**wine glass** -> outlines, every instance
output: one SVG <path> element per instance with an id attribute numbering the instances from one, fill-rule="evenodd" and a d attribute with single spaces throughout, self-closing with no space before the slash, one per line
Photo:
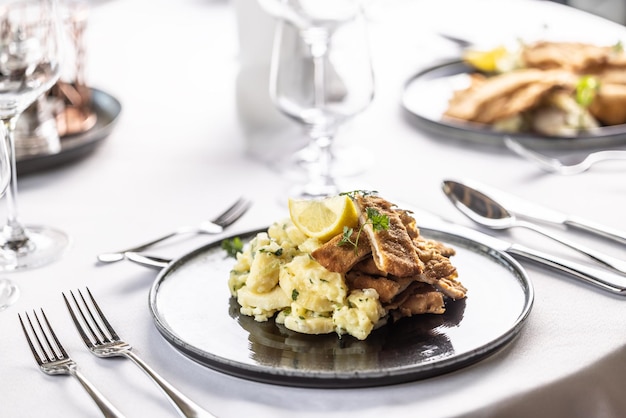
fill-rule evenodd
<path id="1" fill-rule="evenodd" d="M 19 117 L 26 109 L 55 84 L 59 77 L 62 40 L 56 0 L 9 0 L 0 2 L 0 119 L 4 134 L 9 162 L 9 186 L 6 191 L 8 219 L 3 228 L 0 243 L 0 269 L 6 271 L 36 267 L 50 262 L 58 258 L 68 245 L 69 240 L 66 234 L 50 227 L 35 225 L 24 226 L 18 218 L 15 143 L 14 137 L 16 124 Z"/>
<path id="2" fill-rule="evenodd" d="M 293 196 L 303 198 L 316 198 L 336 194 L 339 190 L 334 174 L 337 165 L 347 168 L 355 161 L 339 161 L 331 148 L 338 130 L 344 123 L 365 109 L 374 97 L 374 79 L 364 17 L 357 2 L 340 0 L 311 2 L 300 0 L 284 0 L 275 3 L 284 8 L 274 14 L 280 17 L 277 23 L 270 74 L 270 96 L 279 110 L 303 125 L 310 139 L 309 144 L 300 154 L 300 163 L 306 167 L 308 177 L 304 184 L 298 185 L 289 194 Z M 308 8 L 303 6 L 314 5 Z"/>
<path id="3" fill-rule="evenodd" d="M 19 288 L 13 280 L 6 278 L 0 278 L 0 312 L 4 310 L 15 302 L 19 296 Z M 10 173 L 10 166 L 9 155 L 6 146 L 6 141 L 0 141 L 0 196 L 4 195 L 9 183 Z"/>

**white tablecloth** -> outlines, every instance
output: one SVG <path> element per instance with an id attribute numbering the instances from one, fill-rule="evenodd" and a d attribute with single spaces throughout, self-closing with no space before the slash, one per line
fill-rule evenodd
<path id="1" fill-rule="evenodd" d="M 240 194 L 255 200 L 252 210 L 233 228 L 238 231 L 261 225 L 286 216 L 286 208 L 276 203 L 288 182 L 265 164 L 250 156 L 235 94 L 239 67 L 237 27 L 233 5 L 222 1 L 94 1 L 87 34 L 88 82 L 120 99 L 124 109 L 113 133 L 89 157 L 56 169 L 23 176 L 19 181 L 19 210 L 24 222 L 53 225 L 69 233 L 73 243 L 61 260 L 36 270 L 3 274 L 17 281 L 22 293 L 17 304 L 0 313 L 0 417 L 99 417 L 99 412 L 74 379 L 46 376 L 37 369 L 19 327 L 17 313 L 43 306 L 60 337 L 85 374 L 129 417 L 168 417 L 176 414 L 159 391 L 131 362 L 99 359 L 87 352 L 72 325 L 60 292 L 90 286 L 121 335 L 131 342 L 143 358 L 184 393 L 220 417 L 272 417 L 487 416 L 618 417 L 626 414 L 626 328 L 625 301 L 533 265 L 525 265 L 537 292 L 534 307 L 518 338 L 488 359 L 449 374 L 405 384 L 374 388 L 335 390 L 307 389 L 257 383 L 216 372 L 187 359 L 167 343 L 154 327 L 146 299 L 156 272 L 127 262 L 104 266 L 96 265 L 97 253 L 139 242 L 183 224 L 192 224 L 218 213 Z M 374 103 L 339 135 L 337 145 L 359 144 L 377 154 L 371 168 L 351 181 L 364 189 L 372 189 L 469 226 L 474 226 L 453 208 L 439 188 L 443 178 L 470 178 L 616 228 L 625 229 L 626 185 L 624 163 L 606 164 L 582 175 L 566 177 L 547 174 L 501 148 L 454 141 L 419 130 L 399 105 L 404 81 L 421 68 L 459 53 L 455 46 L 435 34 L 439 32 L 466 36 L 483 43 L 508 38 L 545 36 L 613 43 L 626 38 L 623 27 L 554 3 L 534 0 L 480 1 L 371 1 L 373 55 L 378 84 Z M 512 233 L 507 236 L 573 258 L 578 256 L 530 233 Z M 211 239 L 197 236 L 154 253 L 175 257 Z M 588 244 L 624 258 L 624 248 L 580 235 Z"/>

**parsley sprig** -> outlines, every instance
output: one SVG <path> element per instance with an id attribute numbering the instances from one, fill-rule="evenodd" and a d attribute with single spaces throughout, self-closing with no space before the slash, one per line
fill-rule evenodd
<path id="1" fill-rule="evenodd" d="M 353 199 L 355 199 L 357 195 L 367 196 L 374 195 L 378 193 L 377 191 L 361 190 L 354 190 L 352 191 L 339 193 L 339 195 L 343 196 L 347 196 Z"/>
<path id="2" fill-rule="evenodd" d="M 356 237 L 352 241 L 352 236 L 354 233 L 354 228 L 344 226 L 341 240 L 337 244 L 338 246 L 347 245 L 352 245 L 356 253 L 358 250 L 358 244 L 361 233 L 366 225 L 371 225 L 374 231 L 377 232 L 384 230 L 388 230 L 390 221 L 388 216 L 380 213 L 377 209 L 369 207 L 366 210 L 367 221 L 360 226 L 356 234 Z"/>
<path id="3" fill-rule="evenodd" d="M 235 237 L 231 239 L 224 239 L 221 243 L 221 248 L 225 250 L 227 254 L 227 256 L 231 257 L 236 258 L 237 254 L 243 251 L 243 242 L 239 237 Z"/>

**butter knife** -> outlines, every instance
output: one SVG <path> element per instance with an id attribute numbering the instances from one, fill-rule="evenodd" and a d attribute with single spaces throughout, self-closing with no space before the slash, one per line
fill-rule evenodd
<path id="1" fill-rule="evenodd" d="M 519 259 L 527 260 L 552 269 L 573 277 L 591 285 L 619 296 L 626 296 L 626 277 L 613 273 L 559 257 L 515 243 L 491 236 L 471 228 L 455 224 L 427 211 L 409 207 L 413 214 L 420 228 L 437 230 L 464 238 L 469 239 Z"/>
<path id="2" fill-rule="evenodd" d="M 511 194 L 474 181 L 462 180 L 454 180 L 461 184 L 465 184 L 501 202 L 507 209 L 511 213 L 517 217 L 532 221 L 559 226 L 586 232 L 608 239 L 615 241 L 621 244 L 626 244 L 626 232 L 577 216 L 565 213 L 543 206 L 539 204 L 527 201 Z"/>

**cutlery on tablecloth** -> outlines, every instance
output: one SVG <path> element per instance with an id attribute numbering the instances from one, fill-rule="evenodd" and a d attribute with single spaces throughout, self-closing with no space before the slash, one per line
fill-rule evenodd
<path id="1" fill-rule="evenodd" d="M 467 185 L 472 188 L 492 197 L 506 207 L 509 213 L 513 213 L 516 217 L 541 223 L 583 231 L 589 233 L 624 244 L 626 244 L 626 232 L 622 231 L 576 216 L 564 213 L 558 211 L 517 197 L 510 194 L 473 181 L 457 181 L 457 183 Z"/>
<path id="2" fill-rule="evenodd" d="M 113 252 L 99 254 L 96 259 L 103 263 L 112 263 L 125 259 L 125 253 L 141 251 L 177 235 L 186 234 L 217 234 L 221 233 L 244 215 L 251 206 L 251 202 L 240 197 L 235 203 L 214 219 L 201 222 L 199 225 L 181 227 L 174 231 L 145 243 L 124 250 Z"/>
<path id="3" fill-rule="evenodd" d="M 84 297 L 82 292 L 78 290 L 81 304 L 72 291 L 70 294 L 74 303 L 73 306 L 64 293 L 62 294 L 68 310 L 77 329 L 87 348 L 95 355 L 102 358 L 117 357 L 124 357 L 129 359 L 145 372 L 165 394 L 181 416 L 185 417 L 206 418 L 214 418 L 216 417 L 195 403 L 176 389 L 149 366 L 136 354 L 132 350 L 132 346 L 119 337 L 101 310 L 91 292 L 87 288 L 88 300 Z"/>
<path id="4" fill-rule="evenodd" d="M 602 253 L 593 249 L 559 236 L 533 223 L 520 220 L 511 212 L 491 197 L 465 184 L 451 180 L 443 180 L 442 189 L 446 195 L 459 211 L 475 222 L 490 229 L 500 230 L 518 227 L 529 229 L 566 246 L 626 276 L 626 262 Z"/>
<path id="5" fill-rule="evenodd" d="M 565 175 L 575 175 L 587 171 L 596 163 L 613 160 L 626 160 L 626 150 L 605 150 L 593 152 L 580 159 L 575 162 L 565 162 L 530 149 L 526 147 L 519 142 L 509 137 L 505 137 L 504 142 L 507 147 L 518 155 L 537 164 L 541 168 L 545 171 Z"/>
<path id="6" fill-rule="evenodd" d="M 166 267 L 173 260 L 160 257 L 142 254 L 137 252 L 127 252 L 126 257 L 129 261 L 133 262 L 142 266 L 155 269 L 160 270 Z"/>
<path id="7" fill-rule="evenodd" d="M 21 315 L 18 315 L 21 326 L 29 346 L 36 361 L 42 371 L 49 375 L 70 375 L 76 378 L 95 402 L 106 418 L 122 418 L 124 417 L 79 371 L 76 362 L 71 359 L 55 334 L 42 308 L 41 315 L 43 319 L 43 324 L 35 310 L 33 313 L 39 332 L 37 332 L 29 315 L 25 312 L 25 317 L 29 324 L 30 334 Z"/>
<path id="8" fill-rule="evenodd" d="M 442 231 L 481 243 L 498 251 L 504 252 L 514 257 L 530 261 L 550 268 L 608 292 L 621 296 L 626 296 L 626 277 L 612 273 L 608 270 L 598 269 L 527 247 L 521 244 L 513 243 L 449 221 L 427 211 L 419 209 L 410 208 L 420 227 Z"/>
<path id="9" fill-rule="evenodd" d="M 456 45 L 461 49 L 466 49 L 476 44 L 475 42 L 463 37 L 443 32 L 439 32 L 437 35 L 442 38 Z"/>
<path id="10" fill-rule="evenodd" d="M 558 257 L 514 243 L 488 235 L 476 230 L 456 224 L 424 210 L 410 207 L 411 211 L 417 220 L 420 227 L 437 230 L 478 242 L 496 250 L 507 253 L 512 256 L 534 262 L 573 277 L 608 292 L 621 296 L 626 296 L 626 277 L 612 273 L 607 270 L 598 269 Z M 171 260 L 138 253 L 128 253 L 129 260 L 145 267 L 160 269 L 167 268 Z"/>

